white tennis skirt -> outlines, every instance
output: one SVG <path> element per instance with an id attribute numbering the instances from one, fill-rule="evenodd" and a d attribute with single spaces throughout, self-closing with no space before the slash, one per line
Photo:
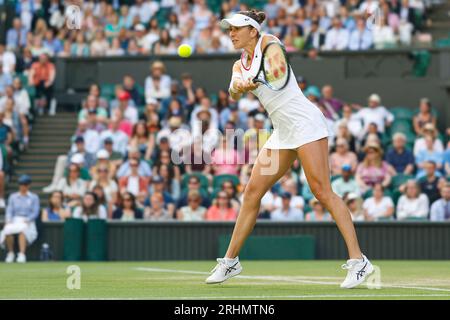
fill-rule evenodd
<path id="1" fill-rule="evenodd" d="M 311 102 L 304 96 L 296 96 L 291 100 L 276 109 L 269 114 L 271 120 L 274 128 L 271 135 L 262 148 L 273 149 L 295 149 L 305 144 L 330 136 L 331 134 L 328 129 L 325 117 L 319 108 Z"/>

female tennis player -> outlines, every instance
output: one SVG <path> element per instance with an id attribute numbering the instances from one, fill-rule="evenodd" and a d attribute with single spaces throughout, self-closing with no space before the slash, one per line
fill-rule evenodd
<path id="1" fill-rule="evenodd" d="M 243 244 L 254 228 L 260 208 L 260 200 L 273 184 L 277 182 L 290 167 L 294 160 L 298 157 L 305 172 L 311 191 L 332 215 L 345 241 L 350 259 L 341 267 L 348 270 L 347 275 L 340 288 L 352 288 L 362 283 L 373 270 L 372 264 L 361 252 L 349 210 L 341 198 L 331 190 L 328 154 L 328 131 L 324 116 L 318 108 L 306 98 L 298 86 L 292 70 L 287 63 L 287 69 L 282 67 L 282 56 L 279 50 L 273 50 L 266 54 L 266 47 L 275 43 L 282 49 L 281 41 L 271 34 L 261 34 L 261 24 L 265 18 L 265 13 L 253 10 L 238 12 L 232 18 L 221 20 L 221 26 L 228 29 L 233 44 L 236 49 L 244 49 L 240 59 L 234 63 L 229 90 L 232 99 L 237 100 L 245 93 L 250 91 L 258 97 L 260 102 L 268 112 L 274 128 L 270 137 L 259 152 L 248 183 L 244 191 L 242 206 L 225 257 L 217 259 L 218 263 L 206 280 L 208 284 L 220 283 L 241 273 L 242 269 L 238 256 Z M 279 69 L 270 71 L 270 65 L 278 65 Z M 285 83 L 280 86 L 277 79 Z M 262 79 L 255 83 L 254 78 Z M 259 76 L 262 69 L 263 77 Z"/>

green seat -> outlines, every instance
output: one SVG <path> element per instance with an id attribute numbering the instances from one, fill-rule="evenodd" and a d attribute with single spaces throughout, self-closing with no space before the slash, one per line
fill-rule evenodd
<path id="1" fill-rule="evenodd" d="M 400 132 L 406 135 L 409 134 L 414 134 L 412 124 L 412 120 L 402 119 L 398 119 L 400 120 L 395 120 L 392 124 L 390 128 L 390 132 L 391 136 L 398 132 Z"/>
<path id="2" fill-rule="evenodd" d="M 393 107 L 395 108 L 390 108 L 389 111 L 395 116 L 395 120 L 403 119 L 404 120 L 412 120 L 412 119 L 414 116 L 415 112 L 413 109 L 405 107 Z"/>
<path id="3" fill-rule="evenodd" d="M 404 221 L 428 221 L 428 218 L 424 217 L 408 217 L 404 219 L 402 220 Z"/>
<path id="4" fill-rule="evenodd" d="M 335 175 L 331 176 L 331 180 L 330 178 L 331 182 L 332 182 L 340 178 L 341 177 L 343 176 L 341 175 Z"/>
<path id="5" fill-rule="evenodd" d="M 408 180 L 413 179 L 414 179 L 414 175 L 398 174 L 394 176 L 393 176 L 391 184 L 392 190 L 396 190 L 397 189 L 403 184 L 407 182 Z"/>
<path id="6" fill-rule="evenodd" d="M 101 84 L 101 95 L 105 97 L 108 97 L 113 98 L 115 95 L 115 84 Z"/>
<path id="7" fill-rule="evenodd" d="M 29 97 L 30 95 L 30 99 L 34 99 L 36 95 L 36 90 L 34 86 L 25 86 L 26 92 L 27 90 Z"/>
<path id="8" fill-rule="evenodd" d="M 232 182 L 234 186 L 236 186 L 240 184 L 239 177 L 235 175 L 229 174 L 224 174 L 220 175 L 217 175 L 213 177 L 213 188 L 216 189 L 220 189 L 223 182 L 227 181 L 231 181 Z"/>
<path id="9" fill-rule="evenodd" d="M 184 174 L 182 178 L 182 181 L 181 186 L 183 190 L 187 189 L 188 185 L 188 181 L 191 176 L 197 176 L 200 180 L 200 188 L 205 189 L 203 190 L 208 190 L 209 186 L 209 181 L 207 177 L 203 174 L 199 172 L 194 172 L 190 174 Z"/>

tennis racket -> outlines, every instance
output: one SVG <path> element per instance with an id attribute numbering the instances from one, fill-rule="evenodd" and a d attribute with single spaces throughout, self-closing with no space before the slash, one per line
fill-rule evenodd
<path id="1" fill-rule="evenodd" d="M 261 62 L 260 68 L 256 76 L 253 80 L 254 83 L 261 83 L 273 90 L 278 91 L 282 90 L 287 84 L 289 80 L 290 76 L 290 67 L 286 52 L 283 46 L 278 42 L 273 41 L 268 43 L 264 50 L 263 55 Z"/>

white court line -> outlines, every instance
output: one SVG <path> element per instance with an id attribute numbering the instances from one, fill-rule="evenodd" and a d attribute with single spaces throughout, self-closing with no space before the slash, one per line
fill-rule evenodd
<path id="1" fill-rule="evenodd" d="M 247 276 L 239 275 L 234 278 L 247 279 L 260 280 L 281 281 L 294 282 L 307 284 L 330 285 L 339 285 L 341 282 L 327 282 L 323 281 L 307 280 L 297 279 L 292 277 L 276 276 Z M 138 267 L 134 270 L 152 272 L 175 273 L 190 274 L 209 275 L 209 272 L 205 272 L 189 270 L 180 270 L 172 269 L 156 268 Z M 412 289 L 429 291 L 433 291 L 450 292 L 450 289 L 438 288 L 432 287 L 410 286 L 404 286 L 389 284 L 382 283 L 382 287 L 396 288 L 405 289 Z"/>

